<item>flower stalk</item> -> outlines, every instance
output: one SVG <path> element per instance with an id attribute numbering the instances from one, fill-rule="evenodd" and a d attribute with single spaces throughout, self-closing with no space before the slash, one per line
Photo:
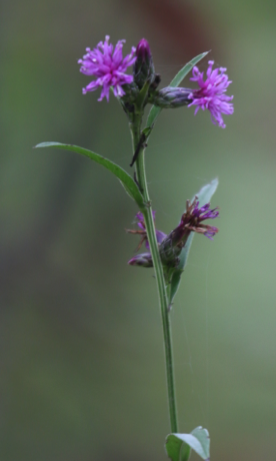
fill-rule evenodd
<path id="1" fill-rule="evenodd" d="M 176 401 L 173 362 L 172 341 L 167 291 L 162 264 L 159 252 L 154 221 L 150 199 L 148 191 L 145 167 L 145 145 L 138 154 L 135 165 L 136 169 L 136 176 L 144 199 L 145 207 L 143 211 L 145 225 L 156 278 L 157 287 L 162 320 L 164 343 L 167 386 L 169 413 L 170 419 L 171 433 L 178 433 L 177 416 Z M 133 148 L 133 154 L 137 151 L 141 135 L 140 129 L 141 125 L 142 114 L 137 113 L 130 124 L 130 129 L 132 134 Z"/>

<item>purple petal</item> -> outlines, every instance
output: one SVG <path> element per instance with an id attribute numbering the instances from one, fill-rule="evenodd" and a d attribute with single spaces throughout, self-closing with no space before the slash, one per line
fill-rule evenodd
<path id="1" fill-rule="evenodd" d="M 233 100 L 233 96 L 228 96 L 224 94 L 227 90 L 228 86 L 233 82 L 228 79 L 228 75 L 225 73 L 227 69 L 222 67 L 213 69 L 214 61 L 208 61 L 209 66 L 206 73 L 206 79 L 204 82 L 204 72 L 200 73 L 196 65 L 193 69 L 193 76 L 190 80 L 198 83 L 200 89 L 193 90 L 189 96 L 192 101 L 187 107 L 195 106 L 195 116 L 199 109 L 203 110 L 208 109 L 211 115 L 211 119 L 213 123 L 223 128 L 226 126 L 222 118 L 222 114 L 228 115 L 233 114 L 234 110 L 233 104 L 229 102 Z"/>
<path id="2" fill-rule="evenodd" d="M 114 95 L 117 97 L 122 97 L 125 93 L 122 86 L 133 82 L 133 76 L 125 73 L 128 67 L 133 65 L 136 59 L 135 53 L 135 49 L 133 46 L 130 54 L 123 58 L 122 50 L 125 40 L 119 40 L 114 49 L 113 44 L 109 44 L 109 36 L 106 36 L 104 42 L 99 42 L 96 48 L 92 50 L 90 48 L 86 48 L 86 54 L 77 62 L 81 65 L 80 70 L 83 74 L 97 77 L 96 80 L 87 85 L 83 91 L 84 95 L 86 92 L 93 91 L 99 86 L 103 87 L 99 101 L 101 101 L 105 96 L 108 102 L 109 98 L 109 92 L 111 85 L 114 89 Z"/>

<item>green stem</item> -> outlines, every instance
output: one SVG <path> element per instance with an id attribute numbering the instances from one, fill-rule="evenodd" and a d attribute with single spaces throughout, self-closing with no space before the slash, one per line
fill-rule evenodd
<path id="1" fill-rule="evenodd" d="M 171 432 L 178 433 L 177 424 L 177 416 L 173 365 L 172 342 L 167 292 L 162 263 L 160 257 L 156 236 L 151 204 L 148 191 L 145 168 L 145 147 L 139 154 L 136 163 L 136 167 L 137 179 L 139 183 L 146 207 L 143 212 L 149 244 L 155 271 L 162 319 L 164 340 L 166 371 L 168 398 L 169 412 L 170 418 Z M 137 114 L 130 126 L 133 142 L 133 152 L 135 152 L 141 136 L 141 115 Z"/>

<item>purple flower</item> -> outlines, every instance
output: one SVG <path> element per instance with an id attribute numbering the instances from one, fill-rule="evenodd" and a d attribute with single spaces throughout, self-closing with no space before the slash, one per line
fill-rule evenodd
<path id="1" fill-rule="evenodd" d="M 111 44 L 109 44 L 109 36 L 105 36 L 105 42 L 100 42 L 92 51 L 90 48 L 86 48 L 87 53 L 78 62 L 81 66 L 80 70 L 83 74 L 97 77 L 95 81 L 90 82 L 83 90 L 83 95 L 90 91 L 95 91 L 98 87 L 102 86 L 102 90 L 100 98 L 97 100 L 101 101 L 105 96 L 108 102 L 109 100 L 109 91 L 110 87 L 113 87 L 114 95 L 117 97 L 122 97 L 125 93 L 122 86 L 133 82 L 133 76 L 125 73 L 128 67 L 133 65 L 136 60 L 135 51 L 135 47 L 132 47 L 131 53 L 124 58 L 123 59 L 122 51 L 124 40 L 119 40 L 115 47 Z"/>
<path id="2" fill-rule="evenodd" d="M 223 128 L 226 126 L 222 118 L 222 114 L 231 115 L 234 111 L 233 104 L 229 102 L 233 99 L 233 96 L 227 96 L 225 93 L 228 87 L 233 82 L 228 79 L 228 75 L 224 72 L 228 69 L 224 68 L 217 68 L 213 70 L 214 61 L 208 61 L 209 66 L 206 73 L 206 81 L 204 81 L 204 72 L 200 72 L 197 66 L 192 67 L 193 77 L 189 80 L 197 82 L 200 88 L 191 92 L 189 97 L 192 101 L 188 106 L 196 105 L 195 116 L 200 108 L 203 110 L 208 109 L 211 114 L 211 118 L 213 123 L 218 125 Z"/>

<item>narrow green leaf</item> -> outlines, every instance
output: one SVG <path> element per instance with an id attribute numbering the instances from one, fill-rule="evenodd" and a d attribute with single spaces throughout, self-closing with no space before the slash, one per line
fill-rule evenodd
<path id="1" fill-rule="evenodd" d="M 47 147 L 61 149 L 69 150 L 88 157 L 93 160 L 97 163 L 103 166 L 117 177 L 123 186 L 130 197 L 134 199 L 138 206 L 141 211 L 144 209 L 144 204 L 143 197 L 137 185 L 130 175 L 126 171 L 116 164 L 100 155 L 93 152 L 87 149 L 77 146 L 68 144 L 64 144 L 56 142 L 44 142 L 35 146 L 35 148 L 43 148 Z"/>
<path id="2" fill-rule="evenodd" d="M 208 50 L 208 52 L 204 52 L 200 54 L 195 57 L 190 61 L 178 72 L 169 85 L 169 86 L 176 87 L 180 85 L 180 84 L 186 76 L 198 62 L 204 58 L 209 52 Z"/>
<path id="3" fill-rule="evenodd" d="M 171 304 L 178 289 L 180 283 L 181 277 L 187 263 L 189 253 L 194 235 L 193 231 L 188 238 L 186 244 L 183 248 L 180 254 L 179 259 L 179 263 L 172 276 L 170 288 L 170 304 Z M 203 186 L 197 194 L 194 194 L 198 197 L 199 203 L 199 207 L 203 206 L 207 203 L 209 203 L 218 186 L 218 179 L 216 178 L 209 183 Z M 195 196 L 191 199 L 194 200 Z"/>
<path id="4" fill-rule="evenodd" d="M 216 191 L 217 188 L 219 183 L 218 178 L 215 178 L 209 183 L 203 186 L 198 193 L 196 193 L 192 199 L 193 201 L 195 197 L 198 197 L 199 205 L 199 207 L 203 207 L 206 203 L 210 203 L 212 197 Z"/>
<path id="5" fill-rule="evenodd" d="M 169 85 L 169 86 L 174 87 L 176 87 L 180 85 L 180 84 L 186 76 L 197 63 L 205 57 L 208 53 L 209 52 L 204 52 L 195 57 L 190 61 L 178 72 Z M 149 113 L 146 126 L 148 127 L 152 127 L 152 126 L 155 122 L 157 117 L 161 111 L 161 108 L 153 105 Z"/>
<path id="6" fill-rule="evenodd" d="M 171 434 L 167 436 L 166 441 L 166 450 L 169 458 L 173 461 L 188 461 L 190 454 L 192 448 L 204 461 L 209 461 L 210 457 L 210 440 L 208 430 L 201 427 L 198 427 L 189 434 Z"/>

